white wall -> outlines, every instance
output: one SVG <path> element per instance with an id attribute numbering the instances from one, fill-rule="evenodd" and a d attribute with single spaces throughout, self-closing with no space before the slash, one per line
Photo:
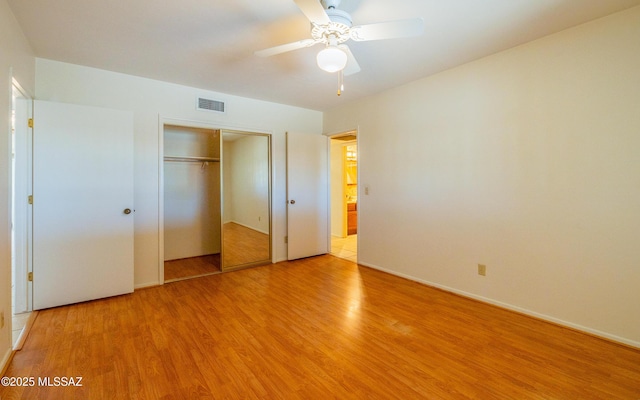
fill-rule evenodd
<path id="1" fill-rule="evenodd" d="M 333 132 L 359 125 L 360 185 L 371 190 L 359 199 L 359 262 L 431 284 L 522 311 L 640 347 L 640 6 L 630 9 L 330 111 L 324 114 L 324 131 Z M 487 277 L 477 275 L 477 263 L 487 264 Z"/>
<path id="2" fill-rule="evenodd" d="M 5 320 L 5 325 L 0 331 L 0 370 L 4 365 L 11 351 L 11 283 L 10 192 L 11 138 L 10 128 L 12 77 L 16 79 L 25 90 L 34 94 L 35 68 L 35 60 L 31 49 L 5 0 L 0 0 L 0 167 L 0 312 L 4 312 Z"/>
<path id="3" fill-rule="evenodd" d="M 74 103 L 129 110 L 134 113 L 135 151 L 135 281 L 136 287 L 158 284 L 160 280 L 158 274 L 159 256 L 158 252 L 159 140 L 159 118 L 178 119 L 203 122 L 210 125 L 246 131 L 272 132 L 273 168 L 274 251 L 277 260 L 286 260 L 286 246 L 283 239 L 286 234 L 285 145 L 285 132 L 289 130 L 317 134 L 322 131 L 322 114 L 316 111 L 233 96 L 101 70 L 43 59 L 36 59 L 36 98 L 45 100 Z M 195 103 L 197 95 L 226 102 L 227 114 L 195 110 Z"/>

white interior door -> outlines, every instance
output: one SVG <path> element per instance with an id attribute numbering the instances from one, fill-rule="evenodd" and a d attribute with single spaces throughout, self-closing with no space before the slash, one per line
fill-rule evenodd
<path id="1" fill-rule="evenodd" d="M 287 217 L 288 239 L 288 260 L 329 253 L 328 218 L 328 138 L 321 135 L 287 133 Z"/>
<path id="2" fill-rule="evenodd" d="M 133 120 L 132 113 L 93 107 L 36 101 L 34 105 L 33 158 L 33 286 L 34 310 L 133 292 Z"/>

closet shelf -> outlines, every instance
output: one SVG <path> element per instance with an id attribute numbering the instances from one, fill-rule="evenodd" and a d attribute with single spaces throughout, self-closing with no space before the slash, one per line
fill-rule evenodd
<path id="1" fill-rule="evenodd" d="M 219 162 L 220 160 L 219 158 L 207 157 L 183 156 L 164 156 L 164 161 L 173 162 Z"/>

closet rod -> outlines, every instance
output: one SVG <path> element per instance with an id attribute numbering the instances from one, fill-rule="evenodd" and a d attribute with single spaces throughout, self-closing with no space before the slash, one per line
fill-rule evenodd
<path id="1" fill-rule="evenodd" d="M 164 156 L 164 161 L 170 161 L 177 162 L 181 161 L 188 162 L 218 162 L 221 160 L 218 158 L 206 157 L 202 157 L 180 156 Z"/>

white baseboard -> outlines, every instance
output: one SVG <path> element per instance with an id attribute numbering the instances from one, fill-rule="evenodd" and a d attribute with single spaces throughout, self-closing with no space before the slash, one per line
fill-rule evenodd
<path id="1" fill-rule="evenodd" d="M 439 284 L 404 274 L 375 265 L 358 260 L 358 264 L 413 281 L 436 288 L 468 298 L 493 305 L 538 319 L 542 320 L 583 332 L 588 334 L 632 347 L 640 349 L 640 342 L 601 331 L 543 314 L 499 301 Z"/>
<path id="2" fill-rule="evenodd" d="M 39 311 L 35 310 L 30 312 L 29 317 L 27 321 L 13 347 L 13 350 L 17 351 L 21 350 L 34 323 Z"/>
<path id="3" fill-rule="evenodd" d="M 264 234 L 269 235 L 269 232 L 264 231 L 252 226 L 238 222 L 234 220 L 229 220 L 231 221 L 225 221 L 225 223 L 233 223 L 247 228 Z"/>
<path id="4" fill-rule="evenodd" d="M 162 284 L 158 281 L 154 281 L 156 282 L 150 282 L 139 284 L 135 284 L 134 286 L 134 290 L 140 289 L 157 286 L 161 285 Z"/>
<path id="5" fill-rule="evenodd" d="M 1 362 L 0 363 L 0 376 L 4 376 L 4 372 L 5 373 L 9 363 L 12 358 L 13 352 L 12 346 L 7 349 L 7 350 L 2 358 Z"/>

